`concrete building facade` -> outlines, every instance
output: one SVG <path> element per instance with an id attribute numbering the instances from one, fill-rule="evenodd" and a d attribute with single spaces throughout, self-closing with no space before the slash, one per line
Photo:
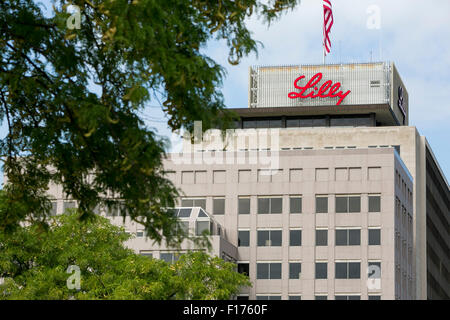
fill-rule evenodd
<path id="1" fill-rule="evenodd" d="M 251 67 L 249 74 L 249 108 L 232 109 L 241 119 L 223 141 L 218 130 L 211 130 L 202 136 L 199 143 L 192 145 L 187 138 L 182 153 L 171 154 L 164 163 L 168 176 L 184 194 L 177 210 L 191 210 L 189 226 L 193 233 L 210 228 L 214 254 L 237 263 L 238 270 L 249 275 L 254 287 L 244 289 L 238 299 L 449 299 L 450 196 L 449 185 L 427 141 L 409 122 L 408 93 L 393 63 L 366 64 L 272 67 Z M 128 244 L 137 252 L 170 261 L 177 258 L 173 250 L 145 240 L 145 235 L 139 227 L 126 219 L 125 228 L 137 236 Z M 55 198 L 55 212 L 62 212 L 70 203 L 56 186 L 51 191 Z M 198 250 L 191 243 L 185 242 L 182 250 Z M 123 219 L 111 217 L 115 213 L 103 213 L 119 224 Z"/>

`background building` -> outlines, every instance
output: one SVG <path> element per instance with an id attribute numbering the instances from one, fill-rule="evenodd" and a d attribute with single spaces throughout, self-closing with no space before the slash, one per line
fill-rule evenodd
<path id="1" fill-rule="evenodd" d="M 450 191 L 448 183 L 427 141 L 409 122 L 408 93 L 393 63 L 372 63 L 366 64 L 264 67 L 249 68 L 249 108 L 233 109 L 242 119 L 236 123 L 236 130 L 228 134 L 225 145 L 213 129 L 193 146 L 187 139 L 182 154 L 171 154 L 165 164 L 169 177 L 185 194 L 178 205 L 196 211 L 189 226 L 196 233 L 201 206 L 216 239 L 213 253 L 238 262 L 238 271 L 248 273 L 254 286 L 242 292 L 242 299 L 450 299 L 449 254 Z M 138 238 L 142 235 L 139 226 L 127 221 L 126 228 L 139 236 L 128 244 L 138 252 L 162 259 L 172 250 Z M 62 194 L 54 193 L 60 204 L 55 210 L 63 211 Z M 184 250 L 192 249 L 191 244 L 185 243 Z M 115 223 L 123 223 L 119 217 Z"/>

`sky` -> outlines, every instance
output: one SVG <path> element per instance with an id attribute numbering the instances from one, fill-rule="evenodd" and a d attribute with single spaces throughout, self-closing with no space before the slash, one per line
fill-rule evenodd
<path id="1" fill-rule="evenodd" d="M 420 134 L 426 137 L 446 177 L 450 180 L 450 150 L 448 141 L 450 134 L 450 0 L 332 0 L 334 20 L 331 36 L 332 52 L 327 58 L 327 63 L 391 61 L 395 63 L 409 94 L 410 125 L 416 126 Z M 206 54 L 226 68 L 227 74 L 221 89 L 224 95 L 226 106 L 231 108 L 248 107 L 248 68 L 253 65 L 279 65 L 322 64 L 322 43 L 323 9 L 321 0 L 302 0 L 300 5 L 293 11 L 285 14 L 269 27 L 255 17 L 246 22 L 255 39 L 261 41 L 263 45 L 258 51 L 258 56 L 253 54 L 242 59 L 238 66 L 232 66 L 227 62 L 228 50 L 225 43 L 220 41 L 211 41 L 204 50 Z M 171 138 L 164 115 L 159 107 L 148 107 L 144 113 L 148 122 L 161 135 Z M 4 138 L 6 131 L 4 123 L 0 131 L 0 136 Z M 151 101 L 150 106 L 156 106 L 158 101 Z"/>

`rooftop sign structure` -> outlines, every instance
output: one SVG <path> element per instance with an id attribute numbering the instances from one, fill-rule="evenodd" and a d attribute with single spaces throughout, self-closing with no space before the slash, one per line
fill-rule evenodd
<path id="1" fill-rule="evenodd" d="M 408 125 L 408 94 L 402 81 L 393 63 L 382 62 L 380 63 L 370 63 L 327 65 L 270 66 L 257 67 L 251 67 L 249 71 L 249 108 L 253 109 L 262 108 L 279 108 L 288 109 L 295 108 L 295 113 L 300 115 L 329 114 L 353 114 L 372 112 L 377 114 L 377 120 L 387 125 Z"/>

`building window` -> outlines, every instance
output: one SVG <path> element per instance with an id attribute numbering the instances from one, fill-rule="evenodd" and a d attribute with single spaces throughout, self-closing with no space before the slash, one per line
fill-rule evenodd
<path id="1" fill-rule="evenodd" d="M 51 206 L 50 214 L 51 216 L 55 216 L 57 213 L 57 202 L 51 202 L 52 208 Z"/>
<path id="2" fill-rule="evenodd" d="M 194 199 L 190 198 L 183 198 L 181 202 L 181 207 L 200 207 L 205 210 L 206 210 L 206 199 L 204 198 L 198 198 Z"/>
<path id="3" fill-rule="evenodd" d="M 381 277 L 381 262 L 369 262 L 368 265 L 368 278 L 371 279 L 380 279 Z"/>
<path id="4" fill-rule="evenodd" d="M 300 197 L 290 197 L 290 213 L 293 214 L 298 214 L 302 212 L 302 198 Z"/>
<path id="5" fill-rule="evenodd" d="M 356 213 L 361 211 L 361 197 L 359 196 L 336 196 L 336 213 Z"/>
<path id="6" fill-rule="evenodd" d="M 316 213 L 327 213 L 328 211 L 328 197 L 326 196 L 317 196 L 316 199 Z"/>
<path id="7" fill-rule="evenodd" d="M 267 296 L 257 295 L 256 298 L 256 300 L 281 300 L 281 296 Z"/>
<path id="8" fill-rule="evenodd" d="M 301 246 L 302 244 L 302 230 L 290 230 L 290 246 Z"/>
<path id="9" fill-rule="evenodd" d="M 327 246 L 328 244 L 328 230 L 324 229 L 319 229 L 317 230 L 316 231 L 316 246 Z"/>
<path id="10" fill-rule="evenodd" d="M 368 232 L 368 241 L 369 245 L 381 245 L 381 229 L 369 229 Z"/>
<path id="11" fill-rule="evenodd" d="M 289 279 L 300 279 L 301 271 L 301 263 L 289 263 Z"/>
<path id="12" fill-rule="evenodd" d="M 153 256 L 153 254 L 148 252 L 140 252 L 140 255 L 143 256 L 150 258 L 154 257 Z"/>
<path id="13" fill-rule="evenodd" d="M 179 253 L 160 253 L 160 259 L 168 263 L 172 263 L 176 262 L 181 254 Z"/>
<path id="14" fill-rule="evenodd" d="M 325 295 L 315 295 L 315 300 L 327 300 L 327 296 Z"/>
<path id="15" fill-rule="evenodd" d="M 199 236 L 203 235 L 204 234 L 211 234 L 210 231 L 210 221 L 196 221 L 196 235 Z"/>
<path id="16" fill-rule="evenodd" d="M 225 213 L 225 198 L 214 198 L 213 201 L 213 214 L 216 215 L 224 215 Z"/>
<path id="17" fill-rule="evenodd" d="M 249 235 L 250 231 L 246 230 L 241 230 L 239 231 L 238 232 L 238 246 L 241 247 L 248 247 L 249 245 L 249 240 L 250 242 Z"/>
<path id="18" fill-rule="evenodd" d="M 64 214 L 67 209 L 71 209 L 76 208 L 76 202 L 74 201 L 64 201 L 63 204 L 63 213 L 64 211 Z"/>
<path id="19" fill-rule="evenodd" d="M 146 236 L 146 234 L 145 230 L 138 230 L 136 233 L 136 237 L 140 238 Z"/>
<path id="20" fill-rule="evenodd" d="M 369 195 L 369 202 L 368 206 L 369 208 L 369 212 L 381 212 L 381 196 L 377 195 Z"/>
<path id="21" fill-rule="evenodd" d="M 248 277 L 249 275 L 249 263 L 238 263 L 238 273 L 247 275 Z"/>
<path id="22" fill-rule="evenodd" d="M 336 295 L 335 298 L 335 300 L 361 300 L 361 299 L 360 295 Z"/>
<path id="23" fill-rule="evenodd" d="M 327 279 L 327 262 L 316 262 L 315 265 L 315 278 L 318 279 Z"/>
<path id="24" fill-rule="evenodd" d="M 368 298 L 368 300 L 381 300 L 381 296 L 379 295 L 369 295 Z"/>
<path id="25" fill-rule="evenodd" d="M 360 244 L 360 230 L 358 229 L 339 229 L 335 230 L 335 242 L 336 246 L 359 246 Z"/>
<path id="26" fill-rule="evenodd" d="M 250 198 L 240 198 L 242 197 L 238 198 L 238 214 L 250 214 Z"/>
<path id="27" fill-rule="evenodd" d="M 241 301 L 245 300 L 249 300 L 249 296 L 247 295 L 240 295 L 236 297 L 236 300 L 241 300 Z"/>
<path id="28" fill-rule="evenodd" d="M 257 242 L 258 246 L 281 246 L 282 244 L 282 231 L 280 230 L 259 230 L 257 233 Z"/>
<path id="29" fill-rule="evenodd" d="M 257 279 L 281 279 L 281 263 L 257 263 Z"/>
<path id="30" fill-rule="evenodd" d="M 177 227 L 177 234 L 184 235 L 186 236 L 189 235 L 189 221 L 178 221 Z"/>
<path id="31" fill-rule="evenodd" d="M 290 300 L 294 300 L 296 301 L 301 300 L 301 296 L 299 295 L 289 295 L 288 299 Z"/>
<path id="32" fill-rule="evenodd" d="M 338 279 L 360 279 L 360 262 L 336 262 L 335 265 L 335 278 Z"/>
<path id="33" fill-rule="evenodd" d="M 282 212 L 282 199 L 281 197 L 279 198 L 258 198 L 258 214 L 281 214 Z"/>

